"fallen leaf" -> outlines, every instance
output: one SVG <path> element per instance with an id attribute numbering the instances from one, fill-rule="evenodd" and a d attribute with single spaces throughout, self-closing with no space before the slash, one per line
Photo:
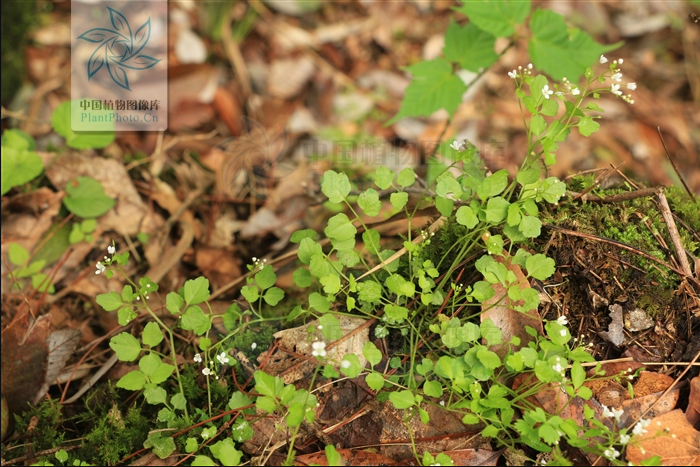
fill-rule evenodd
<path id="1" fill-rule="evenodd" d="M 622 308 L 618 303 L 613 305 L 609 306 L 610 314 L 612 321 L 609 326 L 608 331 L 600 331 L 599 334 L 602 338 L 614 344 L 615 346 L 619 346 L 624 343 L 625 338 L 623 332 L 623 313 Z"/>
<path id="2" fill-rule="evenodd" d="M 525 346 L 535 338 L 526 333 L 525 327 L 529 326 L 537 330 L 539 334 L 543 335 L 543 328 L 542 321 L 536 308 L 523 313 L 514 310 L 513 306 L 518 304 L 511 301 L 504 286 L 499 283 L 492 286 L 495 292 L 492 298 L 483 302 L 482 307 L 481 322 L 490 318 L 502 332 L 502 341 L 506 344 L 495 345 L 490 348 L 502 357 L 512 347 L 508 344 L 513 336 L 519 337 L 521 341 L 520 348 Z M 511 263 L 502 257 L 495 257 L 496 261 L 505 264 L 507 268 L 515 274 L 521 290 L 531 287 L 528 282 L 520 267 L 516 264 Z"/>
<path id="3" fill-rule="evenodd" d="M 638 465 L 643 461 L 655 456 L 661 456 L 661 465 L 700 465 L 700 433 L 692 427 L 682 410 L 678 409 L 653 418 L 646 429 L 647 433 L 632 438 L 626 454 L 627 460 Z M 669 432 L 663 432 L 667 427 Z"/>
<path id="4" fill-rule="evenodd" d="M 690 388 L 689 403 L 686 412 L 686 417 L 689 423 L 696 429 L 700 429 L 700 376 L 695 376 L 690 383 Z"/>

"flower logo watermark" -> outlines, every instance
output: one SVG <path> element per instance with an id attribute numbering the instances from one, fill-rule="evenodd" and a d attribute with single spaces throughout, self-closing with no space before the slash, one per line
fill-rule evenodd
<path id="1" fill-rule="evenodd" d="M 149 17 L 134 33 L 126 17 L 121 13 L 107 5 L 113 29 L 105 28 L 91 28 L 77 38 L 97 45 L 86 65 L 88 80 L 96 75 L 102 68 L 106 68 L 113 82 L 123 89 L 131 91 L 127 70 L 145 70 L 158 64 L 161 60 L 141 53 L 147 45 L 151 35 L 151 21 Z"/>

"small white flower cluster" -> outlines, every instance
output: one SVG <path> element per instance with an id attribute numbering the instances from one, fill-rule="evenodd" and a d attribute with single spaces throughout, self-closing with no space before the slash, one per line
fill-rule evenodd
<path id="1" fill-rule="evenodd" d="M 312 344 L 312 355 L 316 357 L 324 357 L 328 354 L 327 353 L 325 349 L 326 345 L 326 343 L 322 341 L 317 341 Z"/>
<path id="2" fill-rule="evenodd" d="M 214 367 L 214 361 L 209 361 L 209 365 L 202 369 L 202 374 L 206 376 L 215 375 L 214 371 L 210 367 Z M 215 357 L 221 365 L 228 363 L 230 359 L 225 352 L 222 352 Z M 193 358 L 194 363 L 202 363 L 203 359 L 201 353 L 196 353 Z M 216 379 L 220 379 L 218 375 L 216 375 Z"/>
<path id="3" fill-rule="evenodd" d="M 634 436 L 639 436 L 643 434 L 647 433 L 646 427 L 651 423 L 651 420 L 642 418 L 639 421 L 634 427 L 632 432 Z"/>
<path id="4" fill-rule="evenodd" d="M 104 256 L 104 262 L 101 261 L 96 263 L 96 269 L 95 274 L 99 275 L 100 274 L 106 271 L 105 261 L 109 266 L 113 260 L 113 258 L 116 252 L 116 247 L 113 241 L 112 244 L 108 246 L 107 251 L 113 257 L 108 259 L 108 256 Z"/>
<path id="5" fill-rule="evenodd" d="M 465 150 L 466 150 L 467 146 L 466 145 L 466 140 L 457 140 L 455 139 L 450 145 L 450 147 L 456 151 L 461 152 Z"/>
<path id="6" fill-rule="evenodd" d="M 508 76 L 513 79 L 515 79 L 520 76 L 531 75 L 531 71 L 533 67 L 532 63 L 529 63 L 524 69 L 522 66 L 518 66 L 518 68 L 513 70 L 510 72 L 508 72 Z"/>
<path id="7" fill-rule="evenodd" d="M 253 263 L 253 270 L 260 269 L 264 268 L 267 263 L 268 260 L 263 258 L 263 259 L 258 258 L 256 257 L 252 257 L 251 259 Z"/>
<path id="8" fill-rule="evenodd" d="M 566 88 L 566 92 L 572 94 L 570 95 L 576 96 L 580 95 L 581 91 L 580 91 L 579 87 L 574 84 L 573 84 L 565 77 L 562 78 L 562 83 L 565 88 Z M 557 93 L 557 95 L 563 95 L 563 93 Z"/>
<path id="9" fill-rule="evenodd" d="M 619 423 L 621 417 L 624 413 L 624 409 L 616 409 L 610 410 L 607 406 L 603 405 L 603 412 L 602 416 L 604 417 L 611 418 L 615 418 L 615 421 Z"/>
<path id="10" fill-rule="evenodd" d="M 620 456 L 620 452 L 615 449 L 616 448 L 610 447 L 603 452 L 603 455 L 610 460 L 614 460 Z"/>
<path id="11" fill-rule="evenodd" d="M 618 66 L 623 64 L 624 60 L 621 58 L 610 63 L 611 79 L 615 82 L 611 85 L 610 92 L 630 104 L 634 104 L 631 94 L 624 94 L 621 89 L 621 83 L 623 76 L 620 69 Z M 626 83 L 626 88 L 631 91 L 635 90 L 637 86 L 635 82 Z M 598 62 L 602 64 L 608 63 L 608 59 L 602 54 Z"/>

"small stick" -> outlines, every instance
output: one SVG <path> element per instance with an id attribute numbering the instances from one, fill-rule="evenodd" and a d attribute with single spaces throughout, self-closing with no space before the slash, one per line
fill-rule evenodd
<path id="1" fill-rule="evenodd" d="M 676 174 L 680 180 L 691 199 L 695 202 L 696 200 L 694 195 L 687 185 L 684 179 L 680 173 L 674 161 L 671 157 L 664 140 L 661 132 L 660 126 L 657 126 L 657 131 L 665 151 L 665 153 L 673 168 Z"/>
<path id="2" fill-rule="evenodd" d="M 686 276 L 693 277 L 692 271 L 689 263 L 680 237 L 663 189 L 660 189 L 657 195 L 659 199 L 661 213 L 667 225 L 672 242 L 682 269 Z"/>

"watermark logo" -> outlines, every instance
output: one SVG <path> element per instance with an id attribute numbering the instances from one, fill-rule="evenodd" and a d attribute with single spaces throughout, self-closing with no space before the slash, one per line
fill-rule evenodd
<path id="1" fill-rule="evenodd" d="M 104 67 L 115 84 L 126 90 L 131 91 L 127 69 L 136 70 L 143 70 L 153 67 L 162 60 L 142 53 L 151 37 L 151 16 L 133 33 L 129 21 L 122 13 L 107 5 L 113 29 L 99 27 L 90 29 L 81 34 L 78 38 L 97 45 L 86 65 L 88 79 L 90 79 Z"/>
<path id="2" fill-rule="evenodd" d="M 135 131 L 164 131 L 168 125 L 168 0 L 72 0 L 71 7 L 71 127 L 76 132 Z"/>

